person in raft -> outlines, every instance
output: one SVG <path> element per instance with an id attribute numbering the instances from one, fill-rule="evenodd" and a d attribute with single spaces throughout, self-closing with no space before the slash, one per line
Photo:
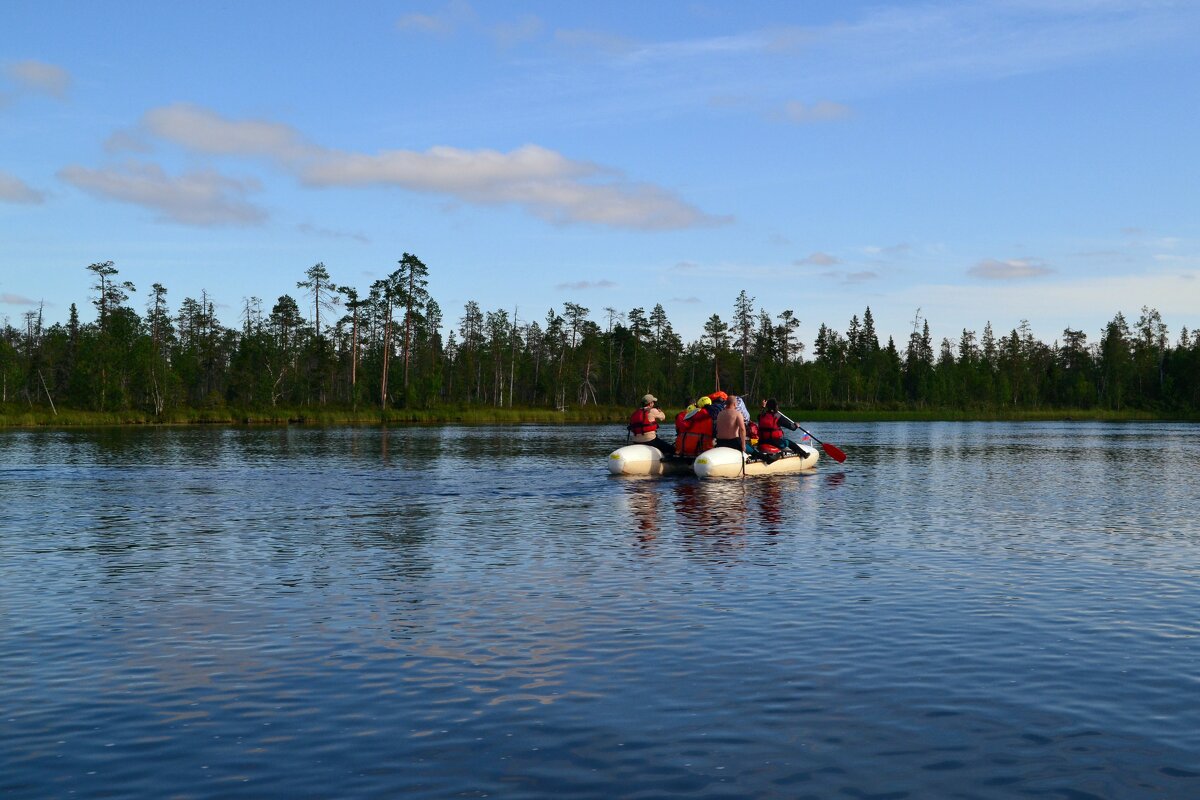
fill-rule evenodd
<path id="1" fill-rule="evenodd" d="M 798 454 L 802 453 L 800 447 L 786 438 L 783 432 L 784 427 L 794 431 L 799 427 L 796 423 L 782 416 L 778 411 L 778 404 L 775 398 L 765 400 L 763 413 L 758 417 L 759 445 L 773 445 L 781 450 L 785 447 Z"/>
<path id="2" fill-rule="evenodd" d="M 744 452 L 746 448 L 747 429 L 745 421 L 738 407 L 736 396 L 729 396 L 725 408 L 721 411 L 716 420 L 716 447 L 727 447 Z"/>
<path id="3" fill-rule="evenodd" d="M 678 456 L 693 457 L 713 446 L 714 417 L 711 413 L 712 401 L 708 396 L 702 396 L 697 401 L 694 408 L 686 412 L 679 428 L 679 434 L 675 444 L 675 451 Z"/>
<path id="4" fill-rule="evenodd" d="M 646 394 L 643 398 L 643 405 L 631 415 L 628 431 L 633 434 L 632 439 L 634 443 L 646 444 L 655 447 L 665 454 L 672 454 L 674 450 L 673 446 L 659 439 L 657 435 L 658 422 L 665 420 L 665 414 L 655 406 L 657 398 L 650 394 Z"/>

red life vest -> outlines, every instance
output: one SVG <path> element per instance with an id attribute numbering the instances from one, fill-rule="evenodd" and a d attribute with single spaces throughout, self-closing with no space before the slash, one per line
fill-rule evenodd
<path id="1" fill-rule="evenodd" d="M 768 411 L 760 415 L 758 420 L 759 436 L 760 443 L 778 446 L 782 444 L 784 437 L 783 431 L 780 425 L 780 414 Z"/>
<path id="2" fill-rule="evenodd" d="M 701 409 L 682 421 L 682 428 L 676 442 L 676 453 L 680 455 L 693 456 L 713 447 L 714 441 L 714 426 L 712 417 L 705 409 Z"/>
<path id="3" fill-rule="evenodd" d="M 675 418 L 675 428 L 677 436 L 682 434 L 687 413 L 687 409 L 682 410 Z"/>
<path id="4" fill-rule="evenodd" d="M 658 426 L 656 421 L 650 417 L 648 407 L 643 407 L 633 412 L 627 429 L 634 435 L 642 435 L 656 431 Z"/>

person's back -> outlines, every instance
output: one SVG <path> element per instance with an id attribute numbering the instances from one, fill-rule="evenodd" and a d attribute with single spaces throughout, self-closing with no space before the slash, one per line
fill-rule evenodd
<path id="1" fill-rule="evenodd" d="M 737 398 L 730 398 L 728 404 L 717 416 L 715 429 L 717 445 L 741 450 L 745 450 L 746 426 L 745 421 L 735 402 Z"/>
<path id="2" fill-rule="evenodd" d="M 718 414 L 716 422 L 716 437 L 723 439 L 735 438 L 746 433 L 745 421 L 736 407 L 728 406 Z"/>

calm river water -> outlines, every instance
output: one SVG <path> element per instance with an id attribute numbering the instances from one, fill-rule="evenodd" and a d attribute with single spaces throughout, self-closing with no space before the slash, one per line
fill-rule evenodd
<path id="1" fill-rule="evenodd" d="M 844 466 L 823 458 L 815 474 L 725 482 L 611 477 L 604 456 L 623 441 L 618 427 L 460 427 L 393 429 L 123 429 L 92 431 L 0 431 L 0 795 L 7 797 L 508 797 L 1195 798 L 1200 787 L 1200 427 L 1168 424 L 821 424 L 814 431 L 850 454 Z"/>

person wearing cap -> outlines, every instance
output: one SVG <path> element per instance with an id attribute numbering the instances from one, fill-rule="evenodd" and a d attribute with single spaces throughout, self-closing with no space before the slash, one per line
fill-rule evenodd
<path id="1" fill-rule="evenodd" d="M 729 396 L 725 407 L 719 414 L 716 420 L 716 447 L 727 447 L 744 452 L 746 448 L 747 429 L 745 421 L 737 405 L 738 398 L 734 396 Z"/>
<path id="2" fill-rule="evenodd" d="M 632 439 L 634 443 L 646 444 L 654 447 L 666 454 L 674 453 L 674 448 L 657 437 L 658 422 L 665 420 L 665 414 L 655 406 L 657 398 L 651 394 L 646 394 L 643 398 L 642 406 L 631 414 L 628 430 L 633 435 Z"/>

